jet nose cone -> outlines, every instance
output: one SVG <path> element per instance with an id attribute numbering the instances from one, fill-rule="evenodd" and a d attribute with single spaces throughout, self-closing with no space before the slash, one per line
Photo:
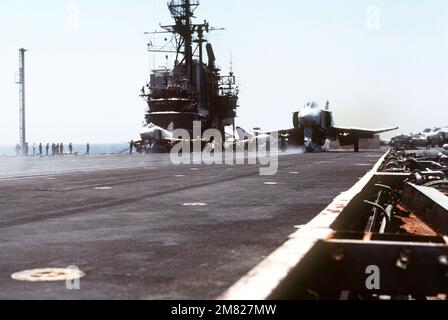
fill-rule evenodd
<path id="1" fill-rule="evenodd" d="M 302 127 L 311 127 L 317 125 L 319 125 L 320 118 L 316 114 L 312 112 L 305 111 L 300 113 L 299 114 L 299 121 Z"/>
<path id="2" fill-rule="evenodd" d="M 154 134 L 152 129 L 147 128 L 147 129 L 142 130 L 140 133 L 141 138 L 144 139 L 148 139 L 152 138 L 152 137 Z"/>

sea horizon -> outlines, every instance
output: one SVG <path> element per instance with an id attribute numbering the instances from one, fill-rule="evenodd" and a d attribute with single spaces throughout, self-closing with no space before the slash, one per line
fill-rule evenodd
<path id="1" fill-rule="evenodd" d="M 124 143 L 90 143 L 90 155 L 116 154 L 124 153 L 129 151 L 129 145 Z M 15 145 L 0 145 L 0 157 L 8 157 L 15 156 Z M 81 155 L 86 154 L 87 144 L 73 143 L 73 154 Z M 29 144 L 29 153 L 32 157 L 33 153 L 33 144 Z M 64 154 L 68 153 L 68 149 L 69 143 L 64 144 Z M 36 156 L 39 152 L 38 148 L 40 144 L 36 144 Z M 46 150 L 45 149 L 46 144 L 43 144 L 43 153 L 45 154 Z M 50 146 L 50 154 L 51 152 L 51 144 Z"/>

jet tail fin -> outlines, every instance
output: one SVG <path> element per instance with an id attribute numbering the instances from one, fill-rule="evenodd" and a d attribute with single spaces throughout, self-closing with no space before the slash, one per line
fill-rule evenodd
<path id="1" fill-rule="evenodd" d="M 172 133 L 173 131 L 174 133 L 174 124 L 172 121 L 167 128 L 166 130 Z"/>
<path id="2" fill-rule="evenodd" d="M 242 128 L 241 127 L 237 127 L 236 129 L 240 140 L 243 141 L 249 140 L 249 139 L 253 137 L 253 134 L 252 134 L 248 132 Z"/>

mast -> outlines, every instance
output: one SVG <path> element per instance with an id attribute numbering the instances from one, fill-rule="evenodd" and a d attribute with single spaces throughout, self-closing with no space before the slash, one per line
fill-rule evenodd
<path id="1" fill-rule="evenodd" d="M 26 133 L 25 100 L 25 55 L 26 49 L 23 48 L 19 50 L 19 81 L 16 83 L 19 84 L 19 95 L 20 117 L 20 142 L 22 154 L 23 156 L 27 156 L 26 151 Z"/>
<path id="2" fill-rule="evenodd" d="M 175 25 L 162 26 L 162 28 L 169 32 L 179 36 L 176 40 L 177 54 L 181 53 L 185 56 L 182 62 L 185 62 L 186 68 L 186 75 L 191 84 L 194 77 L 193 62 L 193 50 L 192 46 L 193 40 L 193 35 L 196 31 L 199 25 L 194 25 L 191 20 L 194 16 L 194 12 L 199 5 L 199 0 L 172 0 L 168 3 L 168 7 L 175 21 Z"/>

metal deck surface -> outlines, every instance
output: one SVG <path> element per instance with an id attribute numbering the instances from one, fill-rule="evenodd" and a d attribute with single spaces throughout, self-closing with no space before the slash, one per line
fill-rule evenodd
<path id="1" fill-rule="evenodd" d="M 355 184 L 383 156 L 382 150 L 361 153 L 341 152 L 317 154 L 292 154 L 281 156 L 278 175 L 270 177 L 259 176 L 259 166 L 208 166 L 204 165 L 174 166 L 170 164 L 169 155 L 140 156 L 109 156 L 42 159 L 0 159 L 0 299 L 213 299 L 220 295 L 277 248 L 295 231 L 295 226 L 306 224 L 329 204 L 335 197 Z M 45 283 L 28 283 L 11 279 L 11 273 L 35 268 L 66 267 L 73 265 L 79 267 L 86 275 L 81 281 L 81 290 L 67 290 L 65 282 Z"/>

